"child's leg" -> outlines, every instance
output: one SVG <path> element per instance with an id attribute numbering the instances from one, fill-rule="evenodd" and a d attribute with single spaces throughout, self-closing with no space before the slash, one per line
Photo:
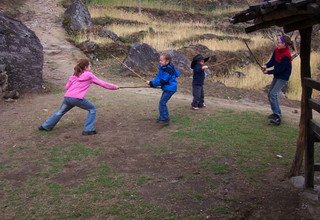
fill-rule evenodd
<path id="1" fill-rule="evenodd" d="M 74 107 L 74 105 L 70 105 L 67 101 L 65 97 L 59 109 L 54 113 L 41 125 L 43 129 L 49 131 L 53 129 L 54 127 L 59 121 L 65 113 L 66 113 Z"/>
<path id="2" fill-rule="evenodd" d="M 191 105 L 193 106 L 191 107 L 199 107 L 199 106 L 201 99 L 201 86 L 195 85 L 193 85 L 193 101 Z"/>
<path id="3" fill-rule="evenodd" d="M 200 97 L 199 107 L 202 108 L 204 105 L 204 87 L 202 84 L 201 88 Z"/>
<path id="4" fill-rule="evenodd" d="M 281 117 L 281 110 L 279 105 L 278 98 L 282 88 L 286 85 L 287 81 L 280 79 L 274 79 L 271 85 L 268 96 L 271 107 L 273 113 L 280 117 Z"/>
<path id="5" fill-rule="evenodd" d="M 76 106 L 86 110 L 88 111 L 88 113 L 84 126 L 83 131 L 86 132 L 90 132 L 95 131 L 96 117 L 96 107 L 92 103 L 85 99 L 81 100 L 77 99 L 77 101 L 75 104 Z"/>
<path id="6" fill-rule="evenodd" d="M 164 91 L 160 99 L 159 106 L 159 115 L 160 113 L 159 120 L 162 121 L 168 121 L 170 120 L 169 113 L 167 106 L 167 103 L 170 99 L 174 93 L 175 92 Z"/>

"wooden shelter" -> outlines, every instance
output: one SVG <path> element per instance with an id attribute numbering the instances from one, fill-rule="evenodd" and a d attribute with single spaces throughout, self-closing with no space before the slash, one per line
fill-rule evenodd
<path id="1" fill-rule="evenodd" d="M 320 82 L 311 79 L 310 57 L 311 49 L 311 38 L 313 26 L 320 23 L 320 0 L 270 0 L 249 6 L 249 8 L 234 15 L 229 21 L 234 24 L 245 22 L 251 22 L 251 26 L 244 29 L 248 33 L 273 26 L 283 27 L 285 33 L 291 32 L 295 30 L 299 30 L 301 38 L 300 47 L 301 71 L 302 96 L 301 99 L 301 111 L 299 132 L 299 136 L 296 153 L 290 173 L 291 176 L 299 174 L 303 158 L 303 153 L 305 156 L 305 188 L 314 187 L 314 171 L 320 171 L 320 165 L 314 163 L 314 142 L 320 142 L 320 123 L 314 120 L 312 115 L 314 110 L 320 113 L 320 103 L 312 98 L 312 90 L 316 90 L 320 91 Z"/>

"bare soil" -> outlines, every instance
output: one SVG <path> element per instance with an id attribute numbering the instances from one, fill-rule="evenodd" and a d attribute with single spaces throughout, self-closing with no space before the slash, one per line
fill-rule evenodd
<path id="1" fill-rule="evenodd" d="M 43 44 L 45 53 L 44 76 L 45 81 L 51 85 L 49 93 L 41 94 L 27 94 L 16 102 L 12 103 L 0 102 L 0 142 L 1 150 L 5 152 L 15 151 L 17 156 L 41 159 L 46 156 L 40 149 L 63 145 L 67 143 L 81 143 L 93 148 L 104 143 L 106 147 L 96 160 L 88 161 L 84 164 L 69 163 L 60 174 L 52 180 L 65 186 L 76 185 L 90 173 L 101 161 L 105 161 L 117 172 L 125 176 L 137 176 L 144 173 L 157 178 L 162 176 L 171 181 L 154 181 L 139 188 L 139 192 L 144 199 L 150 203 L 167 207 L 174 212 L 182 216 L 191 209 L 207 211 L 211 204 L 218 204 L 224 198 L 237 198 L 238 203 L 231 208 L 237 213 L 236 219 L 258 218 L 277 219 L 306 219 L 311 218 L 306 210 L 302 208 L 299 197 L 299 192 L 292 188 L 285 177 L 286 171 L 275 167 L 273 171 L 264 180 L 263 186 L 251 189 L 241 176 L 235 174 L 222 176 L 224 184 L 221 184 L 221 175 L 209 180 L 218 187 L 213 191 L 200 180 L 183 181 L 186 177 L 201 175 L 205 178 L 206 174 L 200 172 L 192 165 L 207 154 L 208 150 L 195 152 L 187 155 L 179 154 L 179 150 L 185 147 L 185 143 L 168 147 L 174 147 L 176 151 L 163 155 L 154 155 L 140 147 L 156 142 L 160 145 L 163 141 L 163 137 L 177 129 L 174 124 L 164 127 L 153 123 L 157 113 L 157 104 L 160 94 L 160 90 L 143 89 L 125 89 L 117 91 L 106 91 L 100 88 L 93 87 L 87 96 L 98 106 L 97 126 L 98 134 L 94 136 L 81 136 L 82 122 L 86 113 L 79 109 L 74 109 L 62 119 L 58 129 L 54 129 L 50 135 L 38 135 L 37 126 L 59 106 L 63 96 L 62 89 L 75 64 L 76 60 L 85 56 L 79 50 L 67 41 L 66 32 L 62 29 L 60 16 L 63 9 L 57 6 L 58 0 L 28 0 L 23 8 L 21 17 L 25 22 L 37 35 Z M 265 114 L 269 114 L 269 107 L 266 102 L 266 94 L 224 87 L 215 83 L 208 82 L 206 86 L 207 109 L 201 113 L 205 116 L 207 112 L 213 112 L 221 108 L 228 108 L 244 111 L 257 111 Z M 15 169 L 6 172 L 0 177 L 19 187 L 25 179 L 46 168 L 33 161 L 21 162 L 14 161 L 6 154 L 0 154 L 0 164 L 18 163 Z M 181 90 L 171 101 L 169 105 L 172 114 L 182 113 L 189 110 L 191 101 L 190 90 L 191 79 L 185 77 L 181 82 Z M 298 109 L 298 103 L 283 99 L 284 121 L 298 125 L 299 115 L 293 112 Z M 179 198 L 180 203 L 176 203 L 176 199 L 168 199 L 167 195 L 184 195 L 186 187 L 201 192 L 207 192 L 207 196 L 200 204 L 189 197 Z M 121 77 L 113 73 L 105 73 L 102 77 L 109 81 L 128 86 L 139 85 L 145 86 L 137 78 Z M 22 146 L 33 146 L 26 149 Z M 0 201 L 4 195 L 0 193 Z"/>

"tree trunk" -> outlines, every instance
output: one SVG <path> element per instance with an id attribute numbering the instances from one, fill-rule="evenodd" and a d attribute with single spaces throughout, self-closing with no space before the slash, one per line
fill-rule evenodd
<path id="1" fill-rule="evenodd" d="M 306 92 L 303 80 L 304 77 L 311 77 L 310 57 L 311 49 L 311 42 L 312 26 L 304 29 L 299 30 L 301 38 L 300 49 L 300 54 L 301 66 L 300 68 L 302 92 L 301 99 L 301 111 L 299 127 L 299 135 L 297 143 L 296 151 L 294 160 L 293 160 L 289 176 L 296 176 L 300 174 L 305 148 L 306 132 L 305 128 L 306 120 L 305 116 L 306 112 L 305 105 L 306 107 L 306 97 L 305 99 Z"/>

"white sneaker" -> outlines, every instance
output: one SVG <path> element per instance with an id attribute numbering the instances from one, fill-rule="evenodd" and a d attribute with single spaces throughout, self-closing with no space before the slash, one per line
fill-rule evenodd
<path id="1" fill-rule="evenodd" d="M 193 110 L 199 110 L 199 107 L 192 107 Z"/>

